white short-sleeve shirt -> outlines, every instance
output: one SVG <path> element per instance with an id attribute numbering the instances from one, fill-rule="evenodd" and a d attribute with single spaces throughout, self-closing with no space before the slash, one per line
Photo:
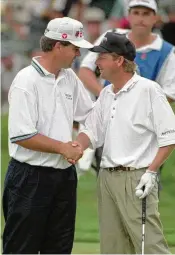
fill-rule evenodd
<path id="1" fill-rule="evenodd" d="M 14 142 L 29 138 L 39 133 L 59 141 L 67 142 L 72 140 L 72 129 L 74 120 L 78 122 L 83 123 L 94 105 L 88 93 L 81 82 L 72 69 L 61 69 L 61 70 L 57 78 L 55 80 L 55 75 L 50 73 L 41 66 L 37 60 L 38 59 L 33 57 L 32 64 L 19 72 L 16 76 L 11 86 L 9 93 L 9 150 L 10 156 L 21 162 L 25 162 L 32 165 L 46 166 L 63 169 L 68 167 L 70 164 L 60 155 L 55 154 L 38 152 L 26 149 Z"/>
<path id="2" fill-rule="evenodd" d="M 101 168 L 114 167 L 120 165 L 137 168 L 148 167 L 152 162 L 157 152 L 159 147 L 175 144 L 175 116 L 160 86 L 155 82 L 139 76 L 136 73 L 118 93 L 114 94 L 112 84 L 103 89 L 93 109 L 86 119 L 84 130 L 80 130 L 89 136 L 94 149 L 103 145 L 104 145 L 101 163 Z"/>
<path id="3" fill-rule="evenodd" d="M 167 96 L 175 100 L 175 49 L 173 48 L 169 55 L 167 57 L 161 68 L 157 77 L 156 76 L 156 81 L 161 87 L 166 95 Z M 159 35 L 155 35 L 157 36 L 155 40 L 150 44 L 140 48 L 137 48 L 136 51 L 139 52 L 146 53 L 150 51 L 155 50 L 160 51 L 162 47 L 163 40 Z M 85 67 L 91 69 L 89 70 L 95 71 L 96 67 L 96 66 L 95 62 L 98 56 L 98 54 L 93 52 L 89 52 L 85 57 L 81 63 L 81 67 Z M 117 33 L 126 34 L 126 36 L 128 36 L 129 30 L 121 29 L 115 29 L 114 31 Z M 104 36 L 107 32 L 111 32 L 113 30 L 109 30 L 103 34 L 96 40 L 95 45 L 98 45 L 101 41 Z"/>

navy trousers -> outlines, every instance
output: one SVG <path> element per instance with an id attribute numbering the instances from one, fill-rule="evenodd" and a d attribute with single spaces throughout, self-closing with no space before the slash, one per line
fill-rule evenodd
<path id="1" fill-rule="evenodd" d="M 76 200 L 77 178 L 75 166 L 71 166 L 66 169 L 55 169 L 50 167 L 32 166 L 28 164 L 19 162 L 12 158 L 8 167 L 4 185 L 3 202 L 3 209 L 5 221 L 5 226 L 3 234 L 3 254 L 39 254 L 70 254 L 72 250 L 73 244 L 75 226 L 76 206 Z"/>

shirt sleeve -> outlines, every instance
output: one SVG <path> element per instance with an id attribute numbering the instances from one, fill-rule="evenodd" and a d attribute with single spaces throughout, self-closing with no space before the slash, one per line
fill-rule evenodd
<path id="1" fill-rule="evenodd" d="M 173 50 L 168 57 L 164 64 L 162 69 L 161 70 L 157 80 L 155 80 L 159 83 L 167 97 L 168 97 L 175 100 L 175 55 L 174 50 Z"/>
<path id="2" fill-rule="evenodd" d="M 90 148 L 95 149 L 102 146 L 104 144 L 103 123 L 102 107 L 101 98 L 99 97 L 95 104 L 94 108 L 92 110 L 87 117 L 85 123 L 84 128 L 81 129 L 80 132 L 85 133 L 89 138 L 91 142 L 92 147 Z"/>
<path id="3" fill-rule="evenodd" d="M 36 101 L 34 97 L 26 91 L 21 89 L 22 88 L 15 87 L 10 90 L 9 97 L 9 137 L 11 142 L 13 143 L 22 140 L 30 138 L 38 133 L 37 128 L 36 130 L 37 120 L 37 110 Z"/>
<path id="4" fill-rule="evenodd" d="M 156 97 L 155 98 L 152 104 L 152 113 L 151 113 L 153 124 L 154 130 L 157 136 L 158 143 L 159 147 L 167 146 L 170 145 L 175 144 L 175 116 L 172 109 L 165 96 L 161 95 Z"/>

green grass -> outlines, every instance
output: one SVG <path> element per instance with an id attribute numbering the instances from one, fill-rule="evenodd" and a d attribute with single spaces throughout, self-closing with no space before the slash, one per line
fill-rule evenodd
<path id="1" fill-rule="evenodd" d="M 78 186 L 78 200 L 77 217 L 76 226 L 75 241 L 74 246 L 73 253 L 80 254 L 94 253 L 99 253 L 99 236 L 98 223 L 97 210 L 96 187 L 96 178 L 90 171 L 87 174 L 81 177 Z M 165 165 L 162 172 L 162 181 L 163 189 L 161 192 L 160 202 L 159 206 L 160 210 L 161 218 L 164 228 L 164 232 L 168 242 L 171 247 L 171 252 L 175 254 L 175 219 L 174 215 L 175 209 L 175 152 L 170 156 Z M 2 189 L 3 187 L 3 182 L 9 158 L 8 154 L 7 135 L 7 117 L 2 117 L 1 120 L 2 125 L 1 144 L 2 148 L 1 153 L 1 167 Z M 2 229 L 4 222 L 2 217 L 2 219 Z"/>

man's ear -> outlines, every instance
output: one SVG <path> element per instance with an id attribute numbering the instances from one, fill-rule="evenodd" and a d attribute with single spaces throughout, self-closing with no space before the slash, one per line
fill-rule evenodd
<path id="1" fill-rule="evenodd" d="M 61 43 L 60 42 L 56 42 L 55 46 L 54 47 L 55 49 L 59 49 L 60 51 L 61 47 Z"/>
<path id="2" fill-rule="evenodd" d="M 124 57 L 123 56 L 119 56 L 115 61 L 117 66 L 119 67 L 122 66 L 122 65 L 124 61 Z"/>

